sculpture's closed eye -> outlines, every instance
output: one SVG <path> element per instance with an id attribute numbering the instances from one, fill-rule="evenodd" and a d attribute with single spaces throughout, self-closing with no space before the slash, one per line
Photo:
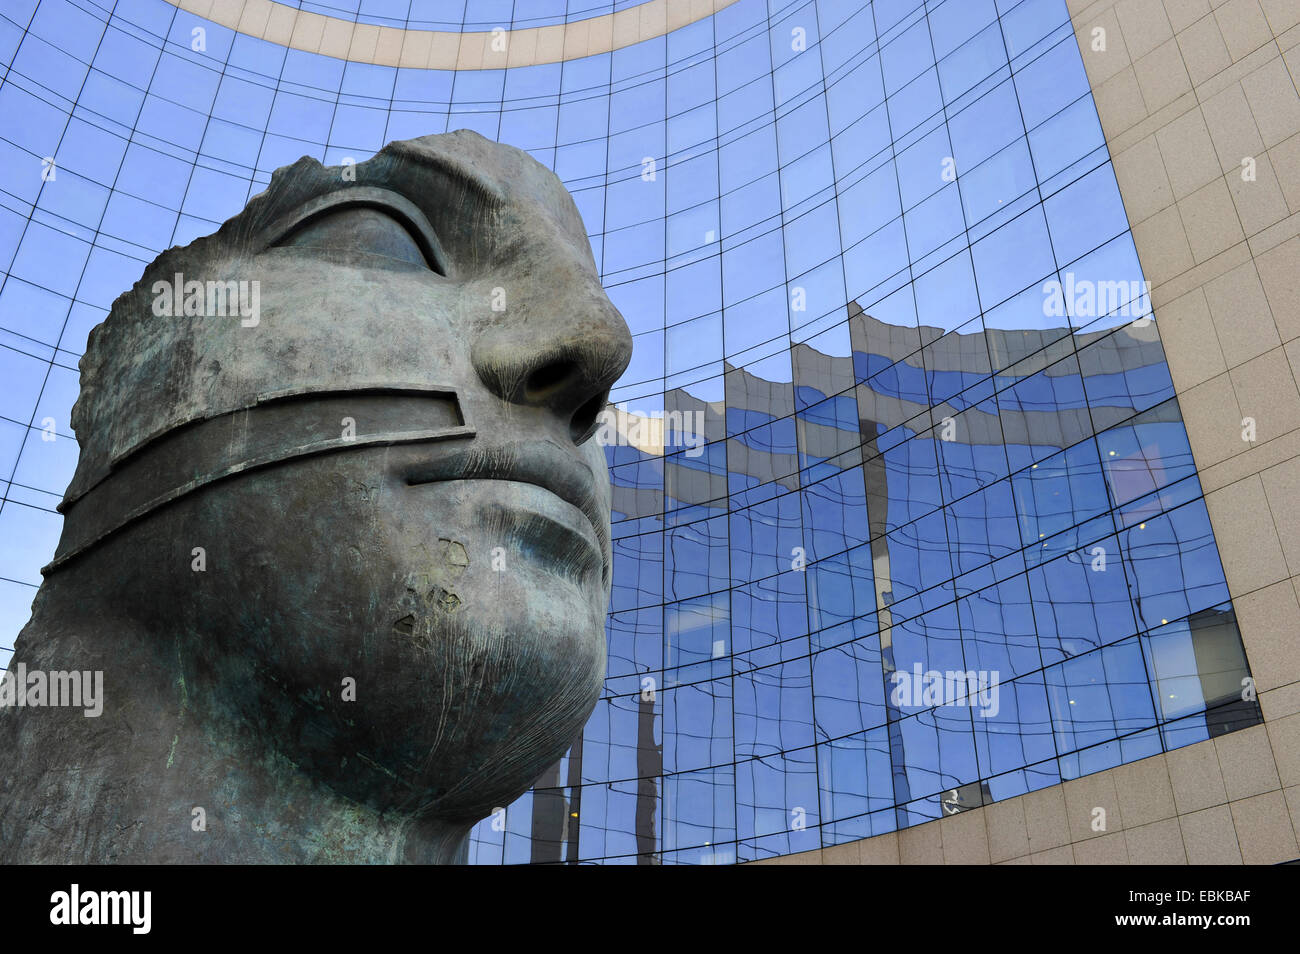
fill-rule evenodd
<path id="1" fill-rule="evenodd" d="M 274 244 L 281 247 L 292 246 L 337 251 L 355 251 L 425 266 L 429 264 L 409 231 L 394 218 L 374 208 L 353 207 L 327 213 L 301 226 Z"/>
<path id="2" fill-rule="evenodd" d="M 429 221 L 413 203 L 393 191 L 358 185 L 344 191 L 323 195 L 303 205 L 272 227 L 270 247 L 298 247 L 341 255 L 360 255 L 425 267 L 442 276 L 449 276 L 448 260 Z"/>

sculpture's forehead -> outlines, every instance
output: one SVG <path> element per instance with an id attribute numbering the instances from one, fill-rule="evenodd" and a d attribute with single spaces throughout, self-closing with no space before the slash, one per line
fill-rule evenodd
<path id="1" fill-rule="evenodd" d="M 393 144 L 386 148 L 426 169 L 431 186 L 434 178 L 445 178 L 470 196 L 477 195 L 508 214 L 502 218 L 510 227 L 524 231 L 543 229 L 553 241 L 557 224 L 574 240 L 586 244 L 586 231 L 570 194 L 555 174 L 523 150 L 491 141 L 468 129 L 451 133 L 424 137 Z"/>
<path id="2" fill-rule="evenodd" d="M 466 259 L 485 267 L 499 260 L 497 253 L 528 247 L 532 256 L 566 249 L 593 268 L 586 230 L 572 197 L 555 174 L 522 149 L 490 141 L 469 129 L 392 142 L 369 160 L 329 168 L 308 157 L 276 171 L 266 191 L 255 197 L 214 235 L 191 244 L 183 253 L 191 262 L 214 263 L 230 258 L 243 259 L 272 245 L 306 212 L 353 200 L 366 201 L 377 195 L 397 195 L 417 208 L 444 245 L 459 246 Z M 166 252 L 146 272 L 170 273 L 172 255 Z"/>
<path id="3" fill-rule="evenodd" d="M 390 151 L 416 160 L 453 169 L 459 177 L 481 183 L 493 191 L 504 201 L 552 201 L 559 196 L 568 194 L 559 179 L 553 173 L 527 153 L 509 145 L 494 142 L 468 130 L 459 130 L 452 133 L 433 135 L 393 143 L 382 152 Z"/>

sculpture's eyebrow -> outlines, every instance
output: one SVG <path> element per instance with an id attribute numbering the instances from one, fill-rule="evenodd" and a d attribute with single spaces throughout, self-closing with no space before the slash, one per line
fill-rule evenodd
<path id="1" fill-rule="evenodd" d="M 391 147 L 394 155 L 425 170 L 436 173 L 449 184 L 467 191 L 491 210 L 505 203 L 505 192 L 500 184 L 488 178 L 484 173 L 467 163 L 448 155 L 414 147 L 406 141 Z"/>
<path id="2" fill-rule="evenodd" d="M 401 213 L 397 217 L 412 230 L 433 269 L 447 276 L 450 263 L 434 230 L 449 217 L 460 222 L 462 237 L 486 250 L 494 237 L 489 223 L 493 215 L 508 204 L 506 187 L 486 169 L 480 168 L 473 161 L 404 142 L 389 144 L 373 158 L 357 165 L 356 172 L 349 177 L 346 168 L 326 167 L 306 156 L 293 166 L 278 170 L 267 190 L 250 200 L 249 206 L 222 226 L 242 251 L 260 252 L 284 237 L 292 227 L 329 208 L 368 204 Z"/>

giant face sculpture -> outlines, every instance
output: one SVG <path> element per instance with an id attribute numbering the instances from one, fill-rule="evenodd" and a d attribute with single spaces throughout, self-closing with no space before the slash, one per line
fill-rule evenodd
<path id="1" fill-rule="evenodd" d="M 112 791 L 141 811 L 176 812 L 207 797 L 227 826 L 227 850 L 188 850 L 188 840 L 143 834 L 129 844 L 92 832 L 83 856 L 149 858 L 455 860 L 470 824 L 522 793 L 572 743 L 595 703 L 605 668 L 604 623 L 610 580 L 609 482 L 602 451 L 591 438 L 608 391 L 631 357 L 631 334 L 602 290 L 577 208 L 555 176 L 521 151 L 462 132 L 391 144 L 369 162 L 329 169 L 306 159 L 277 172 L 270 187 L 212 236 L 161 256 L 91 335 L 73 417 L 82 455 L 64 503 L 65 531 L 15 658 L 55 668 L 85 668 L 65 634 L 80 629 L 86 642 L 115 641 L 117 656 L 105 656 L 105 718 L 131 709 L 133 733 L 158 723 L 156 743 L 123 743 L 121 773 L 159 773 L 153 801 L 115 776 L 112 762 L 64 742 L 64 755 L 97 794 L 71 793 L 72 800 L 101 805 Z M 23 759 L 51 759 L 37 713 L 4 727 Z M 235 829 L 278 830 L 283 851 L 251 850 Z M 8 855 L 32 853 L 8 837 Z"/>

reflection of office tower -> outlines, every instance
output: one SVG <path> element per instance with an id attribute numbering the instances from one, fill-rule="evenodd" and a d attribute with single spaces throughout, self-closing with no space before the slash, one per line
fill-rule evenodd
<path id="1" fill-rule="evenodd" d="M 583 739 L 580 735 L 575 741 L 568 754 L 567 785 L 570 798 L 565 817 L 566 842 L 564 855 L 567 863 L 576 864 L 579 859 L 581 814 L 582 808 L 582 775 Z"/>
<path id="2" fill-rule="evenodd" d="M 577 863 L 579 856 L 579 840 L 581 809 L 581 772 L 583 740 L 579 736 L 565 758 L 549 767 L 534 787 L 532 798 L 532 835 L 530 857 L 531 863 Z M 566 787 L 560 786 L 560 768 L 567 762 Z"/>
<path id="3" fill-rule="evenodd" d="M 892 617 L 889 605 L 893 600 L 889 552 L 886 537 L 890 489 L 887 482 L 887 469 L 877 443 L 877 434 L 889 429 L 871 418 L 875 408 L 874 395 L 868 395 L 866 384 L 858 384 L 854 390 L 858 411 L 858 431 L 862 444 L 863 475 L 871 552 L 884 696 L 889 719 L 888 732 L 892 788 L 895 805 L 904 805 L 912 800 L 905 768 L 906 764 L 902 735 L 897 728 L 901 713 L 891 700 L 891 675 L 896 669 L 892 636 Z M 868 338 L 871 319 L 854 300 L 848 307 L 850 336 L 855 354 L 866 356 L 871 354 Z"/>
<path id="4" fill-rule="evenodd" d="M 637 774 L 635 812 L 635 838 L 638 864 L 658 864 L 657 841 L 657 820 L 659 813 L 658 783 L 663 771 L 662 745 L 655 740 L 655 704 L 653 696 L 647 698 L 645 693 L 638 696 L 637 739 Z"/>
<path id="5" fill-rule="evenodd" d="M 1207 728 L 1211 737 L 1255 724 L 1258 720 L 1258 706 L 1253 700 L 1254 693 L 1242 693 L 1250 673 L 1233 611 L 1214 608 L 1191 615 L 1188 621 L 1197 672 L 1206 709 Z"/>
<path id="6" fill-rule="evenodd" d="M 558 863 L 562 860 L 569 806 L 563 790 L 559 787 L 560 777 L 560 762 L 553 764 L 538 780 L 532 792 L 531 839 L 530 862 L 536 864 Z"/>

